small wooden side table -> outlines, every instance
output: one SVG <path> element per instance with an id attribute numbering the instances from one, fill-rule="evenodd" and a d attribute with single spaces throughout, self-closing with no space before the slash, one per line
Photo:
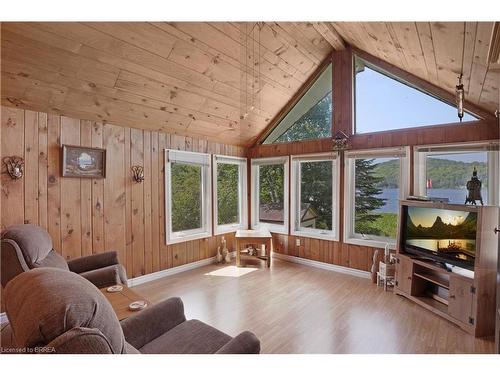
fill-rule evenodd
<path id="1" fill-rule="evenodd" d="M 266 229 L 261 229 L 259 230 L 238 230 L 235 235 L 236 243 L 236 263 L 237 267 L 241 267 L 241 257 L 240 253 L 241 249 L 241 243 L 246 244 L 245 243 L 265 245 L 265 255 L 260 254 L 260 249 L 256 249 L 257 253 L 256 258 L 266 261 L 267 268 L 271 266 L 271 254 L 273 250 L 273 245 L 272 236 L 270 232 Z"/>
<path id="2" fill-rule="evenodd" d="M 111 304 L 117 316 L 120 321 L 132 316 L 143 310 L 135 311 L 129 310 L 128 306 L 133 302 L 137 301 L 142 300 L 147 302 L 147 309 L 151 304 L 149 301 L 131 289 L 126 286 L 123 286 L 123 290 L 118 292 L 107 292 L 106 289 L 108 288 L 100 288 L 100 290 L 103 294 L 108 300 Z"/>

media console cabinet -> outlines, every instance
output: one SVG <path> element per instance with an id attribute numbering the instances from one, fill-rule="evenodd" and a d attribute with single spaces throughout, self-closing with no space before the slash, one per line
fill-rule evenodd
<path id="1" fill-rule="evenodd" d="M 415 302 L 421 306 L 454 323 L 467 332 L 477 337 L 491 336 L 495 335 L 496 293 L 496 278 L 498 254 L 498 239 L 494 230 L 498 223 L 498 207 L 486 206 L 481 207 L 445 204 L 441 203 L 411 202 L 412 206 L 418 206 L 445 209 L 464 210 L 478 213 L 475 266 L 474 270 L 467 275 L 451 272 L 438 266 L 433 262 L 426 261 L 405 253 L 400 235 L 398 239 L 395 283 L 394 292 Z M 409 202 L 402 200 L 401 205 Z"/>

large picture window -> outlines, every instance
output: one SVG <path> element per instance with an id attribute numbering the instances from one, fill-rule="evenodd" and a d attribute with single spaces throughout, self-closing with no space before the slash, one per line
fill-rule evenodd
<path id="1" fill-rule="evenodd" d="M 291 203 L 292 225 L 292 234 L 311 237 L 329 239 L 337 239 L 338 229 L 337 213 L 336 213 L 338 197 L 337 192 L 338 178 L 336 157 L 331 154 L 323 154 L 292 157 L 291 180 Z"/>
<path id="2" fill-rule="evenodd" d="M 368 133 L 398 129 L 459 122 L 456 106 L 446 102 L 405 82 L 362 59 L 356 56 L 354 60 L 355 100 L 355 133 Z M 465 112 L 463 121 L 471 121 L 479 119 L 471 114 Z"/>
<path id="3" fill-rule="evenodd" d="M 214 203 L 216 201 L 214 213 L 215 233 L 219 234 L 231 232 L 241 228 L 246 228 L 247 220 L 247 175 L 246 158 L 241 158 L 216 155 L 214 157 L 213 171 L 214 191 L 215 198 Z"/>
<path id="4" fill-rule="evenodd" d="M 350 152 L 346 152 L 345 209 L 345 242 L 361 244 L 377 247 L 383 247 L 386 243 L 395 244 L 397 229 L 399 209 L 399 200 L 406 198 L 409 181 L 409 172 L 406 148 L 387 149 Z"/>
<path id="5" fill-rule="evenodd" d="M 420 146 L 415 148 L 415 183 L 414 190 L 417 195 L 448 199 L 449 203 L 464 204 L 467 196 L 467 183 L 471 178 L 475 169 L 478 178 L 481 182 L 481 193 L 484 205 L 498 205 L 498 180 L 499 176 L 498 143 L 477 143 L 473 144 L 439 145 L 433 146 Z"/>
<path id="6" fill-rule="evenodd" d="M 333 108 L 332 99 L 332 64 L 328 64 L 311 86 L 269 134 L 264 141 L 263 144 L 290 142 L 311 139 L 326 138 L 331 136 L 332 132 L 332 112 Z"/>
<path id="7" fill-rule="evenodd" d="M 253 204 L 252 217 L 252 227 L 256 229 L 262 227 L 266 227 L 272 232 L 288 234 L 288 157 L 279 157 L 277 158 L 270 158 L 256 159 L 252 160 L 252 200 Z"/>
<path id="8" fill-rule="evenodd" d="M 210 155 L 198 153 L 173 150 L 166 150 L 165 184 L 166 188 L 166 239 L 169 244 L 211 236 L 211 200 L 210 167 Z"/>

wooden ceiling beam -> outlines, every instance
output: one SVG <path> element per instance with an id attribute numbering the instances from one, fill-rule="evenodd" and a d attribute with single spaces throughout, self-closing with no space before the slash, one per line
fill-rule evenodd
<path id="1" fill-rule="evenodd" d="M 335 50 L 339 51 L 345 49 L 345 44 L 344 40 L 331 23 L 327 22 L 313 22 L 312 25 L 323 37 Z"/>

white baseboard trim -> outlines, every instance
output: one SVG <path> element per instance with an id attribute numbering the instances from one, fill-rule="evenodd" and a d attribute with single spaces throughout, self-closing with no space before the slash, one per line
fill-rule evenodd
<path id="1" fill-rule="evenodd" d="M 7 316 L 5 312 L 0 314 L 0 324 L 8 323 L 9 321 Z"/>
<path id="2" fill-rule="evenodd" d="M 129 287 L 133 287 L 141 284 L 159 279 L 168 276 L 187 271 L 204 266 L 211 264 L 216 263 L 216 257 L 210 257 L 202 260 L 171 268 L 148 274 L 129 279 L 128 278 L 127 285 Z M 231 258 L 234 258 L 236 253 L 235 251 L 230 253 Z"/>
<path id="3" fill-rule="evenodd" d="M 304 265 L 337 272 L 351 275 L 364 278 L 370 278 L 371 276 L 370 272 L 331 264 L 303 258 L 273 252 L 273 258 L 279 259 L 287 261 Z"/>

